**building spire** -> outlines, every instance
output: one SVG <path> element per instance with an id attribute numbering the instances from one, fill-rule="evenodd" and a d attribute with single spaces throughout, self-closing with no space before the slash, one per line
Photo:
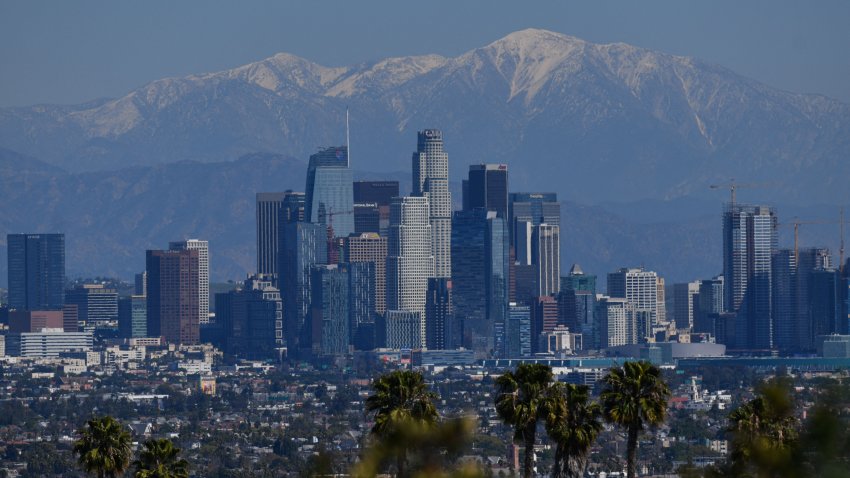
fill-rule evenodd
<path id="1" fill-rule="evenodd" d="M 349 109 L 347 105 L 346 110 L 346 154 L 347 162 L 346 166 L 350 168 L 350 146 L 349 123 Z"/>

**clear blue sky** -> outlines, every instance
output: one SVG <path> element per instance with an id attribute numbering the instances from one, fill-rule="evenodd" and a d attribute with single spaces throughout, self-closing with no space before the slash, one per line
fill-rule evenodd
<path id="1" fill-rule="evenodd" d="M 0 106 L 18 106 L 39 103 L 76 103 L 100 97 L 116 97 L 155 79 L 230 68 L 286 51 L 326 65 L 343 65 L 395 56 L 430 53 L 455 55 L 490 42 L 516 30 L 529 27 L 544 28 L 599 42 L 623 42 L 680 55 L 692 56 L 725 66 L 775 87 L 799 92 L 824 94 L 850 103 L 850 0 L 801 1 L 757 0 L 584 1 L 546 0 L 533 1 L 465 0 L 414 2 L 395 0 L 355 1 L 308 0 L 298 1 L 23 1 L 0 1 Z"/>

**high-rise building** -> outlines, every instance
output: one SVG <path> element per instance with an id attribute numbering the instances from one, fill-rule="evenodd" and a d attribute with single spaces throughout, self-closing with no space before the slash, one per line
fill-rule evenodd
<path id="1" fill-rule="evenodd" d="M 725 311 L 723 303 L 724 297 L 724 291 L 723 276 L 721 275 L 712 279 L 699 281 L 699 290 L 694 302 L 694 313 L 693 332 L 698 333 L 706 333 L 715 334 L 714 318 Z"/>
<path id="2" fill-rule="evenodd" d="M 307 175 L 305 203 L 305 221 L 333 227 L 334 237 L 345 237 L 354 232 L 353 201 L 353 177 L 348 160 L 348 151 L 346 146 L 339 146 L 325 148 L 310 156 Z"/>
<path id="3" fill-rule="evenodd" d="M 509 225 L 511 237 L 511 246 L 518 250 L 516 239 L 517 228 L 526 227 L 520 224 L 524 222 L 530 223 L 532 227 L 542 224 L 556 225 L 560 226 L 560 206 L 555 193 L 510 193 L 508 205 Z M 521 261 L 520 253 L 517 253 L 517 260 Z"/>
<path id="4" fill-rule="evenodd" d="M 700 280 L 687 283 L 678 283 L 673 285 L 673 296 L 674 318 L 677 330 L 692 330 L 694 322 L 694 302 L 698 295 L 700 286 Z"/>
<path id="5" fill-rule="evenodd" d="M 387 249 L 387 238 L 373 232 L 352 235 L 344 239 L 344 262 L 355 263 L 374 263 L 375 267 L 374 275 L 375 279 L 374 290 L 375 300 L 374 309 L 379 314 L 384 314 L 386 310 L 386 271 Z"/>
<path id="6" fill-rule="evenodd" d="M 386 347 L 392 349 L 418 349 L 422 348 L 421 325 L 421 316 L 419 312 L 402 310 L 388 310 L 386 314 L 385 325 L 386 323 Z"/>
<path id="7" fill-rule="evenodd" d="M 63 327 L 64 331 L 69 332 L 75 332 L 79 331 L 79 315 L 78 306 L 74 304 L 66 304 L 62 306 L 63 320 Z"/>
<path id="8" fill-rule="evenodd" d="M 505 328 L 505 358 L 517 358 L 530 357 L 532 354 L 532 343 L 531 308 L 527 305 L 513 303 L 509 303 L 506 323 Z"/>
<path id="9" fill-rule="evenodd" d="M 288 353 L 298 357 L 308 357 L 312 349 L 312 327 L 310 318 L 312 267 L 327 263 L 326 227 L 322 225 L 303 222 L 291 222 L 284 227 L 283 247 L 281 261 L 285 268 L 281 270 L 281 276 L 284 310 L 284 333 Z"/>
<path id="10" fill-rule="evenodd" d="M 106 288 L 101 284 L 86 284 L 66 291 L 65 300 L 66 304 L 72 304 L 77 306 L 78 320 L 83 323 L 88 327 L 115 321 L 118 319 L 118 295 L 116 290 Z"/>
<path id="11" fill-rule="evenodd" d="M 625 298 L 632 306 L 636 322 L 636 332 L 637 340 L 642 343 L 654 336 L 654 329 L 658 322 L 658 277 L 655 271 L 647 271 L 642 268 L 621 268 L 616 272 L 608 274 L 607 292 L 611 298 Z"/>
<path id="12" fill-rule="evenodd" d="M 424 347 L 425 328 L 424 319 L 428 277 L 434 277 L 434 258 L 431 246 L 432 232 L 432 224 L 428 197 L 410 197 L 394 197 L 390 211 L 390 226 L 388 242 L 388 253 L 386 269 L 387 283 L 387 310 L 416 312 L 422 329 L 418 337 L 424 342 L 420 345 Z"/>
<path id="13" fill-rule="evenodd" d="M 143 270 L 143 272 L 135 274 L 134 287 L 134 295 L 145 296 L 147 295 L 147 272 Z"/>
<path id="14" fill-rule="evenodd" d="M 774 252 L 772 258 L 771 271 L 772 277 L 771 284 L 772 290 L 771 295 L 772 303 L 771 312 L 773 324 L 773 345 L 784 353 L 796 351 L 800 340 L 796 335 L 799 325 L 797 316 L 796 283 L 797 271 L 796 256 L 792 249 L 781 249 Z"/>
<path id="15" fill-rule="evenodd" d="M 495 212 L 479 208 L 472 210 L 454 212 L 452 231 L 452 275 L 454 315 L 463 331 L 462 346 L 474 350 L 478 358 L 486 358 L 499 353 L 503 344 L 497 344 L 496 328 L 503 329 L 508 305 L 508 233 L 504 219 Z"/>
<path id="16" fill-rule="evenodd" d="M 586 275 L 578 264 L 573 264 L 568 274 L 561 277 L 561 289 L 558 295 L 559 323 L 563 324 L 573 333 L 581 333 L 583 337 L 583 345 L 587 348 L 596 348 L 595 335 L 595 322 L 594 318 L 597 276 L 593 275 Z"/>
<path id="17" fill-rule="evenodd" d="M 558 293 L 560 289 L 560 226 L 543 223 L 534 227 L 532 238 L 532 260 L 537 269 L 538 275 L 538 296 L 550 296 Z"/>
<path id="18" fill-rule="evenodd" d="M 282 300 L 278 289 L 274 287 L 270 275 L 256 275 L 247 279 L 241 288 L 215 295 L 216 313 L 216 324 L 222 328 L 224 342 L 223 346 L 226 353 L 246 359 L 280 359 L 284 345 Z"/>
<path id="19" fill-rule="evenodd" d="M 772 299 L 772 256 L 777 244 L 777 216 L 771 207 L 737 204 L 728 204 L 723 215 L 723 228 L 724 304 L 728 311 L 736 313 L 735 324 L 736 328 L 734 349 L 771 349 L 773 345 L 773 333 L 771 313 Z"/>
<path id="20" fill-rule="evenodd" d="M 277 274 L 277 268 L 279 264 L 278 253 L 280 228 L 279 223 L 281 215 L 281 210 L 285 193 L 281 192 L 265 192 L 256 194 L 256 236 L 257 274 Z"/>
<path id="21" fill-rule="evenodd" d="M 350 332 L 349 343 L 359 350 L 370 350 L 375 348 L 376 296 L 376 265 L 374 261 L 350 262 L 340 264 L 340 268 L 347 271 L 349 288 L 348 293 L 349 302 Z"/>
<path id="22" fill-rule="evenodd" d="M 445 278 L 429 278 L 426 302 L 426 312 L 425 316 L 426 326 L 426 347 L 430 350 L 445 350 L 454 348 L 454 337 L 458 337 L 453 329 L 452 281 Z"/>
<path id="23" fill-rule="evenodd" d="M 488 211 L 494 211 L 503 219 L 508 220 L 508 168 L 506 164 L 478 164 L 469 166 L 468 180 L 463 201 L 465 210 L 471 210 L 477 208 L 482 208 Z"/>
<path id="24" fill-rule="evenodd" d="M 63 306 L 65 279 L 65 234 L 7 234 L 8 276 L 8 303 L 10 308 L 22 310 L 59 309 Z"/>
<path id="25" fill-rule="evenodd" d="M 536 353 L 541 352 L 546 350 L 546 335 L 555 330 L 558 325 L 558 303 L 555 297 L 549 296 L 539 296 L 532 304 L 531 310 L 532 344 L 532 351 Z"/>
<path id="26" fill-rule="evenodd" d="M 819 326 L 828 331 L 832 326 L 823 324 L 816 324 L 819 320 L 814 317 L 814 309 L 822 306 L 813 299 L 811 292 L 814 278 L 813 276 L 817 271 L 832 270 L 829 250 L 824 248 L 800 248 L 797 253 L 797 262 L 795 286 L 797 327 L 795 334 L 799 341 L 796 347 L 798 351 L 814 352 L 816 343 L 815 338 L 818 334 L 815 329 Z M 829 294 L 821 290 L 820 298 L 835 303 L 834 298 L 830 298 Z M 829 280 L 828 275 L 821 274 L 819 278 L 825 281 Z"/>
<path id="27" fill-rule="evenodd" d="M 199 260 L 200 251 L 196 249 L 186 249 L 182 250 L 147 250 L 146 255 L 146 268 L 148 275 L 148 292 L 146 305 L 147 313 L 147 332 L 149 336 L 162 338 L 166 343 L 179 344 L 197 344 L 200 338 L 199 295 L 200 295 Z"/>
<path id="28" fill-rule="evenodd" d="M 45 329 L 63 329 L 64 321 L 63 312 L 60 310 L 13 310 L 9 312 L 9 331 L 12 333 L 33 333 L 40 332 Z"/>
<path id="29" fill-rule="evenodd" d="M 412 164 L 413 173 L 412 178 L 413 187 L 412 196 L 420 196 L 428 199 L 429 215 L 429 221 L 431 228 L 431 254 L 434 260 L 432 277 L 450 278 L 452 270 L 451 265 L 451 235 L 452 203 L 451 194 L 448 187 L 448 156 L 443 149 L 443 140 L 441 131 L 433 128 L 418 132 L 417 151 L 413 153 Z"/>
<path id="30" fill-rule="evenodd" d="M 811 335 L 815 343 L 818 336 L 844 333 L 842 318 L 842 287 L 843 283 L 839 271 L 829 268 L 821 268 L 813 271 L 809 274 L 808 307 L 811 323 Z"/>
<path id="31" fill-rule="evenodd" d="M 118 322 L 119 336 L 123 338 L 130 338 L 147 337 L 147 311 L 146 296 L 138 295 L 134 295 L 129 297 L 124 297 L 118 300 Z"/>
<path id="32" fill-rule="evenodd" d="M 599 348 L 606 348 L 637 343 L 635 310 L 633 304 L 624 298 L 602 296 L 597 299 L 596 317 L 599 324 Z"/>
<path id="33" fill-rule="evenodd" d="M 399 181 L 354 181 L 354 199 L 355 233 L 374 232 L 386 236 L 389 225 L 389 209 L 392 198 L 399 196 Z M 374 221 L 377 216 L 377 227 Z"/>
<path id="34" fill-rule="evenodd" d="M 169 250 L 198 250 L 198 263 L 199 297 L 198 302 L 200 323 L 205 324 L 209 323 L 209 313 L 210 309 L 209 304 L 210 298 L 209 289 L 210 277 L 209 273 L 210 269 L 208 241 L 195 239 L 187 239 L 189 240 L 169 242 Z"/>
<path id="35" fill-rule="evenodd" d="M 348 353 L 351 333 L 350 328 L 349 274 L 343 265 L 315 265 L 312 270 L 313 275 L 311 284 L 312 290 L 311 311 L 313 352 L 314 356 L 329 356 L 344 355 Z"/>

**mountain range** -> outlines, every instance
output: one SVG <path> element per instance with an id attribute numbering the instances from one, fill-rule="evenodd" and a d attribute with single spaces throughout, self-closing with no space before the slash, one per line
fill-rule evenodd
<path id="1" fill-rule="evenodd" d="M 303 189 L 305 159 L 320 146 L 344 143 L 346 108 L 351 112 L 351 164 L 365 177 L 408 176 L 408 172 L 417 129 L 442 128 L 455 182 L 461 180 L 469 163 L 507 162 L 512 190 L 552 190 L 565 200 L 565 249 L 586 255 L 563 257 L 605 268 L 626 260 L 651 266 L 677 251 L 692 259 L 689 264 L 668 262 L 684 275 L 717 273 L 719 245 L 704 238 L 719 237 L 717 215 L 702 212 L 674 223 L 661 216 L 651 223 L 630 220 L 628 214 L 589 205 L 605 202 L 668 201 L 692 198 L 726 199 L 707 187 L 733 178 L 759 187 L 745 193 L 755 201 L 837 205 L 848 202 L 850 167 L 850 105 L 826 97 L 780 91 L 716 65 L 623 44 L 596 44 L 546 30 L 523 30 L 453 58 L 432 55 L 386 59 L 350 66 L 326 67 L 286 53 L 226 71 L 154 81 L 119 98 L 101 99 L 78 105 L 44 105 L 0 109 L 0 223 L 1 231 L 64 231 L 67 235 L 70 271 L 126 274 L 141 267 L 144 247 L 164 247 L 168 240 L 191 236 L 210 239 L 214 249 L 213 276 L 235 278 L 253 269 L 253 193 L 262 190 Z M 618 250 L 636 254 L 623 259 Z"/>

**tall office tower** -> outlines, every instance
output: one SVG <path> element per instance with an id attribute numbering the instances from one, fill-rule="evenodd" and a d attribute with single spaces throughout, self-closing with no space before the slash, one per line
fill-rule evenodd
<path id="1" fill-rule="evenodd" d="M 665 279 L 662 277 L 657 277 L 657 288 L 656 286 L 657 295 L 656 301 L 657 305 L 657 322 L 659 325 L 658 329 L 668 325 L 667 317 L 666 302 L 666 290 Z"/>
<path id="2" fill-rule="evenodd" d="M 374 292 L 375 298 L 374 309 L 379 314 L 384 314 L 386 310 L 386 271 L 387 249 L 387 238 L 374 233 L 364 233 L 352 235 L 344 239 L 343 256 L 343 261 L 350 263 L 374 263 Z"/>
<path id="3" fill-rule="evenodd" d="M 215 294 L 216 323 L 222 330 L 223 347 L 226 353 L 242 358 L 257 360 L 267 359 L 280 359 L 284 345 L 282 301 L 279 290 L 273 286 L 271 275 L 262 275 L 258 274 L 247 279 L 240 289 Z"/>
<path id="4" fill-rule="evenodd" d="M 600 296 L 597 303 L 596 317 L 599 323 L 599 348 L 605 348 L 638 343 L 636 332 L 637 326 L 634 305 L 624 298 Z"/>
<path id="5" fill-rule="evenodd" d="M 118 320 L 118 295 L 116 290 L 106 288 L 101 284 L 85 284 L 66 291 L 65 300 L 66 304 L 72 304 L 78 306 L 78 320 L 90 327 L 100 324 Z"/>
<path id="6" fill-rule="evenodd" d="M 508 313 L 505 328 L 505 358 L 517 358 L 530 357 L 532 354 L 532 341 L 531 310 L 530 306 L 513 303 L 508 304 Z"/>
<path id="7" fill-rule="evenodd" d="M 390 227 L 388 241 L 388 253 L 386 269 L 387 284 L 386 293 L 387 310 L 418 312 L 421 329 L 419 337 L 424 347 L 425 329 L 425 302 L 427 290 L 427 279 L 434 276 L 434 258 L 431 246 L 432 229 L 428 197 L 410 197 L 394 197 L 390 210 Z"/>
<path id="8" fill-rule="evenodd" d="M 205 324 L 209 323 L 209 303 L 210 299 L 209 288 L 210 275 L 209 274 L 209 254 L 208 241 L 195 239 L 187 239 L 189 240 L 169 242 L 169 250 L 197 250 L 199 262 L 199 319 L 201 324 Z"/>
<path id="9" fill-rule="evenodd" d="M 63 306 L 65 273 L 65 234 L 7 234 L 8 276 L 8 304 L 11 309 L 27 310 L 50 309 L 59 309 Z"/>
<path id="10" fill-rule="evenodd" d="M 329 356 L 344 355 L 348 353 L 350 337 L 349 282 L 349 275 L 344 266 L 334 265 L 315 265 L 312 270 L 312 288 L 311 311 L 313 356 Z"/>
<path id="11" fill-rule="evenodd" d="M 809 273 L 808 310 L 811 321 L 811 335 L 815 344 L 818 336 L 846 333 L 842 319 L 842 280 L 839 271 L 829 268 L 820 268 Z"/>
<path id="12" fill-rule="evenodd" d="M 129 297 L 124 297 L 118 300 L 118 322 L 119 336 L 122 338 L 130 338 L 147 337 L 147 321 L 146 296 L 138 295 L 134 295 Z"/>
<path id="13" fill-rule="evenodd" d="M 546 335 L 555 330 L 558 325 L 558 302 L 553 296 L 539 296 L 532 304 L 531 311 L 532 323 L 531 321 L 532 335 L 532 351 L 536 353 L 546 350 Z"/>
<path id="14" fill-rule="evenodd" d="M 135 274 L 134 287 L 134 295 L 147 296 L 147 272 L 143 270 L 143 272 Z"/>
<path id="15" fill-rule="evenodd" d="M 721 275 L 712 279 L 699 281 L 699 291 L 695 298 L 694 307 L 694 315 L 693 332 L 698 333 L 706 333 L 715 334 L 714 320 L 719 314 L 723 313 L 725 309 L 723 304 L 724 296 L 724 291 L 723 276 Z"/>
<path id="16" fill-rule="evenodd" d="M 532 227 L 542 224 L 556 225 L 560 226 L 560 207 L 556 193 L 510 193 L 508 205 L 509 225 L 511 236 L 511 246 L 520 251 L 516 239 L 516 228 L 526 227 L 519 223 L 526 222 L 531 223 Z M 517 251 L 517 260 L 522 261 L 519 253 Z"/>
<path id="17" fill-rule="evenodd" d="M 200 336 L 199 299 L 200 294 L 199 263 L 200 250 L 195 249 L 186 250 L 147 250 L 146 255 L 146 270 L 148 274 L 147 317 L 147 332 L 149 336 L 160 337 L 167 343 L 176 344 L 198 344 Z"/>
<path id="18" fill-rule="evenodd" d="M 348 295 L 349 300 L 350 330 L 350 336 L 349 343 L 359 350 L 371 350 L 375 348 L 376 306 L 376 262 L 369 262 L 352 262 L 340 264 L 340 267 L 347 271 L 349 288 Z"/>
<path id="19" fill-rule="evenodd" d="M 464 209 L 469 210 L 477 208 L 482 208 L 489 211 L 496 211 L 498 216 L 508 220 L 508 169 L 506 164 L 479 164 L 469 166 L 469 170 L 464 199 Z"/>
<path id="20" fill-rule="evenodd" d="M 771 283 L 772 290 L 771 294 L 772 302 L 771 312 L 773 324 L 773 345 L 781 351 L 787 353 L 796 351 L 800 341 L 797 336 L 799 324 L 797 316 L 796 284 L 797 270 L 796 258 L 793 249 L 781 249 L 774 252 L 772 257 L 771 272 L 772 276 Z"/>
<path id="21" fill-rule="evenodd" d="M 291 222 L 284 227 L 284 236 L 282 242 L 285 248 L 281 250 L 281 261 L 285 269 L 281 269 L 281 276 L 284 310 L 284 332 L 288 353 L 300 358 L 309 357 L 312 347 L 312 327 L 309 319 L 310 313 L 312 269 L 315 265 L 325 264 L 327 260 L 326 228 L 322 225 L 303 222 Z"/>
<path id="22" fill-rule="evenodd" d="M 532 260 L 537 268 L 538 276 L 538 296 L 548 296 L 558 293 L 560 289 L 560 235 L 559 226 L 544 223 L 535 227 L 532 239 Z"/>
<path id="23" fill-rule="evenodd" d="M 421 326 L 422 316 L 419 312 L 402 310 L 388 310 L 385 318 L 386 329 L 385 334 L 386 340 L 386 347 L 392 349 L 417 349 L 422 348 Z"/>
<path id="24" fill-rule="evenodd" d="M 66 304 L 62 306 L 63 318 L 63 327 L 64 331 L 69 332 L 75 332 L 79 331 L 79 327 L 78 306 L 73 304 Z"/>
<path id="25" fill-rule="evenodd" d="M 817 271 L 832 269 L 829 250 L 824 248 L 801 248 L 798 252 L 795 286 L 797 327 L 796 336 L 799 341 L 796 348 L 801 351 L 815 351 L 815 338 L 817 334 L 815 330 L 815 320 L 812 314 L 812 307 L 817 307 L 812 300 L 811 293 L 813 274 Z M 825 294 L 820 296 L 826 298 Z"/>
<path id="26" fill-rule="evenodd" d="M 771 283 L 771 258 L 777 246 L 777 218 L 773 209 L 769 207 L 738 204 L 728 204 L 723 213 L 723 252 L 725 295 L 724 304 L 728 311 L 737 313 L 735 324 L 737 329 L 735 333 L 736 341 L 735 348 L 744 349 L 769 349 L 773 347 L 773 335 L 771 315 L 772 290 Z"/>
<path id="27" fill-rule="evenodd" d="M 346 146 L 325 148 L 310 156 L 307 175 L 305 203 L 305 221 L 333 227 L 333 233 L 335 237 L 345 237 L 354 232 L 353 203 L 353 175 L 348 163 L 348 152 Z"/>
<path id="28" fill-rule="evenodd" d="M 354 196 L 355 232 L 376 232 L 386 237 L 389 226 L 389 211 L 391 199 L 399 195 L 399 181 L 354 181 Z M 377 211 L 378 227 L 374 229 L 374 217 Z M 363 218 L 358 229 L 358 214 Z"/>
<path id="29" fill-rule="evenodd" d="M 286 224 L 294 222 L 301 222 L 305 221 L 306 194 L 303 192 L 297 192 L 290 190 L 286 190 L 281 205 L 280 216 L 278 222 L 280 229 Z"/>
<path id="30" fill-rule="evenodd" d="M 539 274 L 536 266 L 531 264 L 514 264 L 513 270 L 516 280 L 515 289 L 513 295 L 513 301 L 521 304 L 530 305 L 539 294 L 540 290 L 539 285 Z"/>
<path id="31" fill-rule="evenodd" d="M 448 156 L 444 151 L 441 131 L 433 128 L 418 132 L 417 151 L 413 153 L 412 164 L 413 175 L 412 180 L 413 187 L 412 196 L 422 196 L 428 198 L 429 212 L 429 222 L 431 226 L 431 254 L 434 258 L 433 277 L 451 278 L 451 233 L 452 203 L 451 194 L 448 187 Z"/>
<path id="32" fill-rule="evenodd" d="M 693 330 L 694 320 L 695 301 L 699 293 L 700 285 L 700 280 L 687 283 L 678 283 L 673 285 L 673 296 L 674 318 L 677 330 Z"/>
<path id="33" fill-rule="evenodd" d="M 496 212 L 479 209 L 455 212 L 452 227 L 452 274 L 454 314 L 463 331 L 461 345 L 474 351 L 479 358 L 487 358 L 497 354 L 501 346 L 497 342 L 496 328 L 503 329 L 507 311 L 508 295 L 508 233 L 504 219 L 498 216 Z"/>
<path id="34" fill-rule="evenodd" d="M 568 274 L 561 277 L 561 287 L 558 295 L 559 323 L 568 327 L 571 332 L 584 334 L 584 345 L 592 348 L 593 344 L 594 311 L 595 307 L 596 283 L 597 279 L 596 275 L 586 275 L 578 264 L 573 264 Z"/>
<path id="35" fill-rule="evenodd" d="M 642 268 L 622 268 L 616 272 L 608 274 L 607 290 L 610 297 L 619 298 L 624 298 L 633 306 L 633 310 L 636 320 L 637 338 L 640 343 L 646 342 L 649 338 L 653 337 L 653 329 L 658 323 L 658 277 L 655 271 L 647 271 Z"/>
<path id="36" fill-rule="evenodd" d="M 277 274 L 277 268 L 279 264 L 278 254 L 279 242 L 278 234 L 280 230 L 279 223 L 285 193 L 281 192 L 256 193 L 256 236 L 257 274 Z"/>
<path id="37" fill-rule="evenodd" d="M 426 302 L 426 312 L 425 316 L 426 326 L 426 348 L 430 350 L 445 350 L 454 348 L 454 337 L 458 337 L 453 329 L 452 284 L 451 280 L 444 278 L 429 278 Z"/>

